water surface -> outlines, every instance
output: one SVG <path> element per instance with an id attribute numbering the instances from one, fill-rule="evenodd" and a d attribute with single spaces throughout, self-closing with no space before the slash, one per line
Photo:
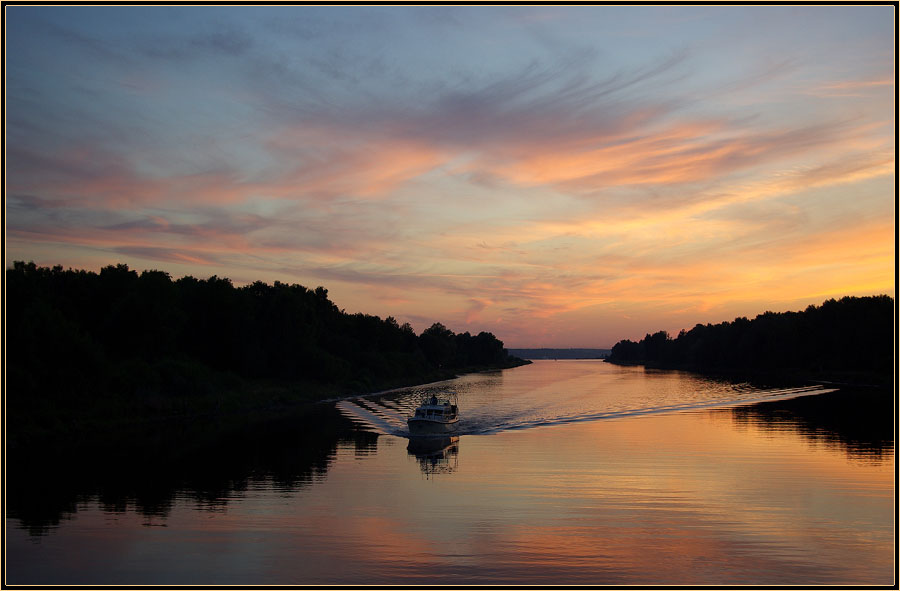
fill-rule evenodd
<path id="1" fill-rule="evenodd" d="M 214 447 L 142 457 L 136 465 L 123 466 L 121 456 L 105 471 L 31 470 L 11 486 L 7 530 L 7 582 L 94 584 L 590 584 L 594 585 L 653 584 L 892 584 L 894 568 L 894 470 L 892 404 L 872 409 L 876 397 L 816 388 L 768 389 L 705 379 L 691 374 L 617 367 L 597 361 L 546 361 L 511 370 L 469 375 L 450 382 L 322 405 L 319 414 L 220 432 Z M 450 386 L 457 391 L 463 419 L 461 436 L 425 443 L 405 437 L 404 418 L 419 396 Z"/>

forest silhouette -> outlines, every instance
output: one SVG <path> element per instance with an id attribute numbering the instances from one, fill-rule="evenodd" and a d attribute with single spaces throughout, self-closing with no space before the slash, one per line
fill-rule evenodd
<path id="1" fill-rule="evenodd" d="M 6 273 L 7 319 L 7 442 L 13 449 L 47 440 L 74 442 L 133 427 L 138 422 L 261 411 L 271 413 L 300 403 L 446 379 L 463 372 L 510 367 L 528 362 L 509 355 L 502 342 L 489 332 L 457 334 L 438 322 L 417 335 L 410 325 L 361 313 L 346 313 L 329 300 L 327 289 L 258 281 L 240 288 L 217 275 L 204 280 L 189 276 L 174 280 L 164 271 L 150 270 L 139 273 L 122 264 L 103 267 L 100 272 L 44 267 L 18 261 Z M 718 324 L 699 324 L 673 338 L 663 331 L 615 344 L 609 357 L 610 362 L 716 373 L 740 372 L 777 378 L 840 380 L 857 383 L 890 384 L 893 377 L 894 299 L 885 295 L 830 300 L 801 312 L 769 313 Z"/>
<path id="2" fill-rule="evenodd" d="M 623 339 L 613 347 L 608 361 L 623 364 L 642 364 L 651 368 L 682 369 L 703 372 L 743 373 L 751 376 L 842 381 L 860 384 L 888 385 L 892 383 L 894 367 L 894 299 L 886 295 L 865 297 L 844 297 L 839 300 L 829 299 L 819 306 L 810 305 L 804 311 L 777 313 L 768 311 L 751 320 L 745 317 L 716 324 L 698 324 L 690 330 L 682 330 L 674 339 L 665 331 L 648 334 L 638 342 Z"/>
<path id="3" fill-rule="evenodd" d="M 528 362 L 509 356 L 501 341 L 489 332 L 457 334 L 437 322 L 417 336 L 410 324 L 337 309 L 323 286 L 312 290 L 296 284 L 256 282 L 236 288 L 229 279 L 213 276 L 203 281 L 189 276 L 174 280 L 165 271 L 149 270 L 138 273 L 124 264 L 106 266 L 98 272 L 44 267 L 18 261 L 6 273 L 7 313 L 7 402 L 14 445 L 19 435 L 68 437 L 75 431 L 89 431 L 149 418 L 226 413 L 309 401 L 445 379 L 462 372 L 517 366 Z"/>
<path id="4" fill-rule="evenodd" d="M 299 490 L 324 477 L 340 445 L 352 445 L 363 454 L 374 446 L 378 435 L 358 430 L 331 405 L 303 404 L 324 398 L 434 380 L 467 371 L 521 365 L 490 332 L 456 334 L 437 322 L 417 336 L 410 325 L 365 314 L 347 314 L 328 299 L 328 290 L 274 282 L 235 287 L 228 279 L 173 278 L 161 271 L 135 272 L 123 264 L 107 266 L 98 273 L 17 262 L 6 272 L 7 336 L 6 442 L 9 453 L 10 515 L 33 535 L 45 534 L 78 510 L 78 500 L 96 494 L 104 510 L 121 512 L 131 507 L 149 520 L 169 514 L 179 494 L 195 499 L 198 507 L 219 511 L 233 494 L 259 479 L 270 479 L 285 490 Z M 893 366 L 893 298 L 878 296 L 830 300 L 801 312 L 765 313 L 755 319 L 697 326 L 673 339 L 665 332 L 649 334 L 639 342 L 621 341 L 613 348 L 609 361 L 708 371 L 743 371 L 890 382 Z M 856 457 L 875 457 L 889 452 L 894 426 L 879 390 L 867 388 L 850 392 L 857 404 L 848 409 L 844 398 L 820 396 L 729 410 L 737 421 L 782 428 L 786 420 L 808 438 L 838 443 Z"/>

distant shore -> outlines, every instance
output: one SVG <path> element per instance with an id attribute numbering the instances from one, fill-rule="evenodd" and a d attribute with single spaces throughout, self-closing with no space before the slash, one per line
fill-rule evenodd
<path id="1" fill-rule="evenodd" d="M 611 353 L 611 349 L 593 348 L 509 348 L 508 350 L 511 355 L 525 359 L 537 360 L 548 359 L 602 359 L 607 357 Z"/>

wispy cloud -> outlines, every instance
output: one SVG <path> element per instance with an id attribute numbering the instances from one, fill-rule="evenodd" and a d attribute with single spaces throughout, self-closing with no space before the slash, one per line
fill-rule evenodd
<path id="1" fill-rule="evenodd" d="M 215 253 L 201 252 L 149 246 L 120 246 L 112 249 L 115 253 L 131 257 L 134 256 L 155 261 L 166 262 L 199 264 L 204 266 L 221 264 L 221 261 Z"/>
<path id="2" fill-rule="evenodd" d="M 891 90 L 895 85 L 895 80 L 891 78 L 879 78 L 877 79 L 847 80 L 833 81 L 821 84 L 805 91 L 808 94 L 829 97 L 861 97 L 866 96 L 874 92 L 886 92 Z"/>
<path id="3" fill-rule="evenodd" d="M 833 47 L 799 28 L 782 38 L 793 13 L 768 13 L 729 34 L 712 25 L 733 26 L 745 13 L 593 7 L 527 8 L 271 7 L 258 10 L 173 8 L 179 19 L 148 8 L 131 20 L 127 9 L 58 13 L 51 7 L 35 7 L 10 20 L 6 222 L 14 259 L 79 247 L 105 264 L 118 257 L 252 280 L 263 277 L 328 285 L 343 306 L 404 319 L 441 320 L 457 329 L 498 328 L 527 344 L 551 334 L 586 335 L 588 321 L 641 331 L 663 320 L 729 312 L 769 299 L 794 302 L 825 293 L 890 288 L 891 226 L 876 219 L 893 211 L 894 137 L 891 64 L 882 59 L 894 32 L 865 11 L 814 12 L 829 30 L 865 31 L 856 43 Z M 854 200 L 847 206 L 837 197 L 842 190 Z M 767 42 L 755 39 L 763 26 Z"/>

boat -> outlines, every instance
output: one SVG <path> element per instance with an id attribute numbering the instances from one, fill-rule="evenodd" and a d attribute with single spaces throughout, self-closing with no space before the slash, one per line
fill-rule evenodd
<path id="1" fill-rule="evenodd" d="M 422 404 L 416 408 L 414 414 L 407 419 L 410 435 L 444 435 L 456 432 L 459 420 L 458 413 L 458 407 L 453 393 L 448 393 L 445 398 L 440 398 L 435 394 Z"/>

